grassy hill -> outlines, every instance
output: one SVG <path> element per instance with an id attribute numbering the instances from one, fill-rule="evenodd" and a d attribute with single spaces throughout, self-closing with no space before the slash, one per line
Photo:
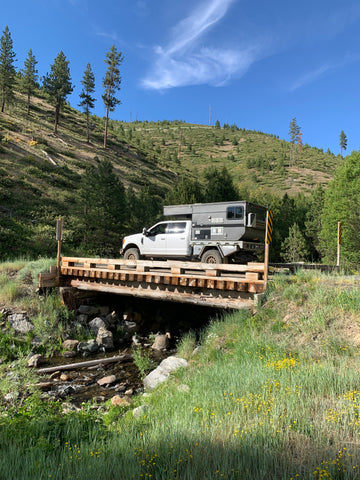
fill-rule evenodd
<path id="1" fill-rule="evenodd" d="M 109 160 L 126 188 L 131 187 L 136 193 L 143 187 L 147 187 L 150 194 L 162 202 L 166 194 L 183 177 L 196 179 L 201 183 L 205 182 L 203 172 L 210 167 L 226 168 L 245 199 L 266 199 L 271 194 L 281 196 L 286 193 L 292 195 L 302 192 L 308 195 L 316 184 L 326 185 L 330 180 L 339 160 L 336 156 L 305 144 L 300 152 L 287 141 L 279 139 L 276 135 L 242 129 L 235 125 L 221 127 L 188 124 L 181 121 L 141 122 L 128 123 L 110 120 L 107 148 L 103 149 L 104 118 L 91 116 L 90 144 L 86 142 L 86 120 L 84 114 L 67 105 L 61 114 L 58 134 L 54 135 L 54 110 L 40 90 L 33 99 L 29 116 L 26 112 L 26 99 L 21 93 L 16 93 L 16 103 L 5 113 L 0 113 L 0 233 L 12 246 L 13 253 L 27 251 L 27 240 L 18 245 L 16 239 L 25 238 L 24 229 L 29 229 L 28 237 L 35 238 L 34 225 L 41 224 L 36 242 L 40 245 L 32 250 L 41 252 L 41 246 L 47 226 L 54 223 L 55 216 L 65 216 L 72 212 L 81 177 L 87 166 L 97 164 L 99 160 Z M 12 235 L 18 229 L 15 240 Z"/>

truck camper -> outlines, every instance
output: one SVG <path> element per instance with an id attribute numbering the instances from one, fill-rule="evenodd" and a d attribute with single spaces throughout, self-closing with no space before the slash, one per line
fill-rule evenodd
<path id="1" fill-rule="evenodd" d="M 163 212 L 165 217 L 169 217 L 169 220 L 159 222 L 148 229 L 144 228 L 142 232 L 134 235 L 126 236 L 123 240 L 121 252 L 125 259 L 137 260 L 142 258 L 171 259 L 198 261 L 206 263 L 243 263 L 254 258 L 254 254 L 264 249 L 267 208 L 245 201 L 234 201 L 232 202 L 200 203 L 194 204 L 165 206 Z"/>

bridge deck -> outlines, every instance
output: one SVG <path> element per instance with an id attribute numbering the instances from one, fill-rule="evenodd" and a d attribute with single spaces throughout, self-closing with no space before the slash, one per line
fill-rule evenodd
<path id="1" fill-rule="evenodd" d="M 59 272 L 54 266 L 49 274 L 40 274 L 39 287 L 68 286 L 81 290 L 98 291 L 178 302 L 198 304 L 231 309 L 236 308 L 249 307 L 253 305 L 253 294 L 261 293 L 265 290 L 264 273 L 264 264 L 254 263 L 245 265 L 221 264 L 207 264 L 191 262 L 182 262 L 136 261 L 117 259 L 85 258 L 74 257 L 61 257 Z"/>

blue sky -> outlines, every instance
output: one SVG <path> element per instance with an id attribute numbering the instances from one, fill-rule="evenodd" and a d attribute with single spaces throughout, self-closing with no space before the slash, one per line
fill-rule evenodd
<path id="1" fill-rule="evenodd" d="M 87 64 L 91 64 L 96 80 L 96 106 L 94 112 L 101 117 L 106 113 L 101 99 L 103 78 L 106 70 L 105 55 L 114 43 L 124 56 L 122 67 L 121 103 L 110 117 L 121 120 L 183 120 L 191 123 L 208 124 L 211 107 L 211 123 L 236 123 L 239 127 L 271 133 L 288 140 L 289 122 L 295 117 L 303 132 L 303 143 L 339 153 L 339 136 L 342 129 L 348 137 L 347 153 L 360 148 L 359 124 L 360 94 L 360 0 L 305 0 L 298 2 L 282 0 L 137 0 L 19 0 L 12 2 L 1 0 L 1 33 L 8 24 L 17 58 L 16 67 L 21 69 L 30 47 L 35 55 L 40 77 L 46 74 L 58 53 L 62 50 L 70 62 L 71 79 L 76 88 L 68 101 L 77 109 L 83 74 Z"/>

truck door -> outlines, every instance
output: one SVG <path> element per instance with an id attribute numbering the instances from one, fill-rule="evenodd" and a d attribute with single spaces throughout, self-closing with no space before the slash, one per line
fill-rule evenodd
<path id="1" fill-rule="evenodd" d="M 190 233 L 187 228 L 187 222 L 169 222 L 168 225 L 166 234 L 167 240 L 166 248 L 166 252 L 168 256 L 186 256 L 190 254 L 189 239 L 190 241 Z"/>
<path id="2" fill-rule="evenodd" d="M 147 231 L 146 235 L 143 235 L 142 240 L 143 245 L 142 252 L 145 255 L 149 255 L 160 256 L 165 255 L 166 251 L 166 233 L 168 222 L 162 222 L 157 224 L 152 227 Z"/>

